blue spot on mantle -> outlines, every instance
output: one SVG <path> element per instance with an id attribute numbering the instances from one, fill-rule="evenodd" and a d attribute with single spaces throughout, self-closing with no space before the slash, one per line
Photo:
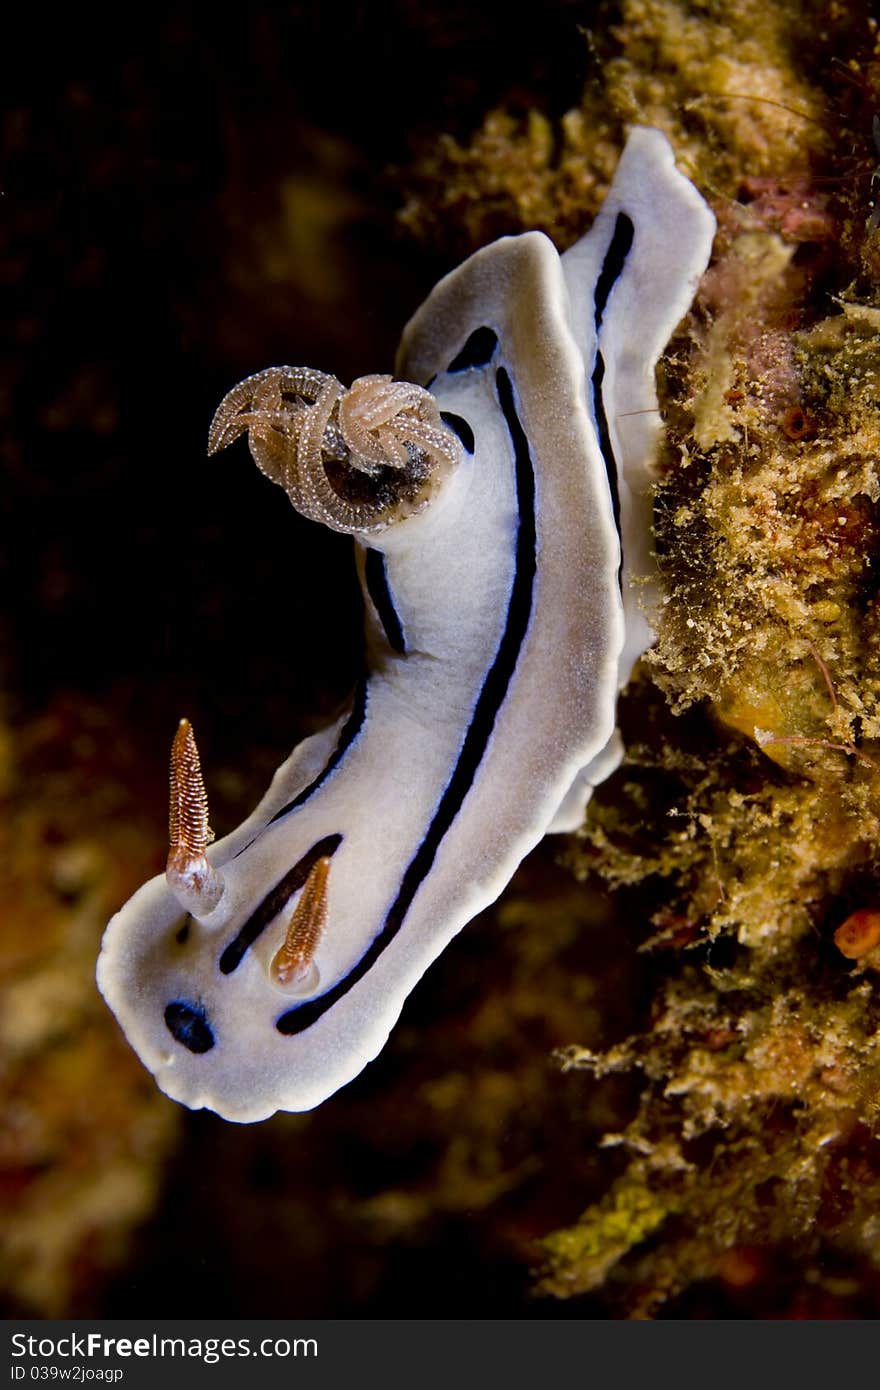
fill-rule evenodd
<path id="1" fill-rule="evenodd" d="M 164 1012 L 165 1023 L 175 1040 L 194 1054 L 203 1054 L 215 1046 L 215 1038 L 203 1008 L 185 1001 L 172 1001 L 166 1008 Z"/>

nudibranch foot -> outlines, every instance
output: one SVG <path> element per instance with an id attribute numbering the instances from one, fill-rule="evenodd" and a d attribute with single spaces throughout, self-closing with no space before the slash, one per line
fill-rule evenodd
<path id="1" fill-rule="evenodd" d="M 225 448 L 247 430 L 253 459 L 269 478 L 285 488 L 294 507 L 305 516 L 348 534 L 375 533 L 426 508 L 461 459 L 461 443 L 441 418 L 438 404 L 427 390 L 407 382 L 394 381 L 390 375 L 370 375 L 355 380 L 347 392 L 337 378 L 309 368 L 281 367 L 267 369 L 246 379 L 228 393 L 215 414 L 209 432 L 209 455 Z"/>
<path id="2" fill-rule="evenodd" d="M 585 810 L 594 789 L 614 772 L 624 759 L 624 745 L 619 733 L 616 729 L 605 747 L 584 767 L 580 769 L 572 781 L 547 829 L 547 834 L 570 833 L 580 828 L 584 820 Z"/>
<path id="3" fill-rule="evenodd" d="M 195 918 L 207 917 L 217 907 L 224 892 L 224 878 L 207 860 L 205 850 L 215 837 L 208 824 L 207 797 L 202 776 L 199 756 L 191 724 L 185 717 L 180 723 L 173 742 L 170 769 L 169 852 L 166 868 L 166 882 L 182 907 Z"/>

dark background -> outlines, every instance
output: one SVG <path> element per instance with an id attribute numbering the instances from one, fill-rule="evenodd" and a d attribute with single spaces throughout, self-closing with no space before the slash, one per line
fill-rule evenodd
<path id="1" fill-rule="evenodd" d="M 99 12 L 35 9 L 4 22 L 0 270 L 3 286 L 0 404 L 4 422 L 2 566 L 6 717 L 14 734 L 59 702 L 75 725 L 81 708 L 100 708 L 114 739 L 135 744 L 128 762 L 144 823 L 164 824 L 167 747 L 182 713 L 193 719 L 211 792 L 213 827 L 221 836 L 247 814 L 278 762 L 345 699 L 360 659 L 360 613 L 347 540 L 302 521 L 252 464 L 244 445 L 208 461 L 207 424 L 224 393 L 243 376 L 272 364 L 308 364 L 343 378 L 390 369 L 401 325 L 452 260 L 443 239 L 420 245 L 397 224 L 411 162 L 445 131 L 465 140 L 494 104 L 557 115 L 576 101 L 588 69 L 587 4 L 399 4 L 252 4 L 232 10 L 164 3 Z M 575 1217 L 606 1173 L 583 1134 L 583 1105 L 599 1096 L 594 1128 L 612 1122 L 617 1108 L 585 1077 L 551 1078 L 550 1047 L 575 1035 L 579 1014 L 569 981 L 615 955 L 613 942 L 580 937 L 570 911 L 546 947 L 558 959 L 560 1019 L 547 1018 L 539 987 L 512 1039 L 482 1022 L 490 979 L 499 1019 L 523 964 L 494 922 L 475 924 L 417 991 L 386 1055 L 316 1114 L 240 1129 L 206 1114 L 187 1115 L 158 1210 L 113 1275 L 84 1256 L 80 1289 L 65 1312 L 83 1315 L 583 1316 L 584 1304 L 532 1300 L 533 1237 Z M 467 1140 L 471 1117 L 491 1109 L 477 1083 L 438 1120 L 420 1111 L 419 1083 L 459 1071 L 470 1046 L 476 1065 L 532 1069 L 513 1123 Z M 516 1175 L 511 1197 L 457 1196 L 454 1180 L 438 1178 L 458 1142 L 486 1143 Z M 525 870 L 526 895 L 573 892 L 548 849 Z M 62 744 L 45 755 L 56 769 L 70 753 Z"/>
<path id="2" fill-rule="evenodd" d="M 395 225 L 407 160 L 442 130 L 465 136 L 499 99 L 562 111 L 578 94 L 587 54 L 576 25 L 583 6 L 345 4 L 248 5 L 236 11 L 163 4 L 99 14 L 59 9 L 36 13 L 4 47 L 3 408 L 9 436 L 2 497 L 13 688 L 25 703 L 39 703 L 60 683 L 100 693 L 121 683 L 153 680 L 149 714 L 167 732 L 185 707 L 207 738 L 234 712 L 250 718 L 254 668 L 270 665 L 285 688 L 270 693 L 262 731 L 287 747 L 290 696 L 310 707 L 324 680 L 335 689 L 347 685 L 354 628 L 344 542 L 299 523 L 251 465 L 244 447 L 209 461 L 205 457 L 206 425 L 227 388 L 254 370 L 278 363 L 309 364 L 342 377 L 389 369 L 400 327 L 446 265 L 442 247 L 416 247 Z"/>

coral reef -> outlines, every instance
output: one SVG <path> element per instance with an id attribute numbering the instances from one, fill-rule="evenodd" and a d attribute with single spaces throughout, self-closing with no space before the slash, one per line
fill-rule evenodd
<path id="1" fill-rule="evenodd" d="M 624 770 L 597 795 L 569 862 L 580 877 L 598 875 L 617 889 L 619 915 L 642 923 L 638 949 L 649 960 L 652 984 L 643 1029 L 602 1051 L 574 1044 L 560 1053 L 563 1067 L 632 1075 L 640 1091 L 635 1110 L 603 1143 L 616 1164 L 585 1213 L 545 1239 L 541 1289 L 556 1295 L 601 1291 L 607 1305 L 640 1317 L 689 1308 L 699 1282 L 714 1280 L 716 1303 L 818 1316 L 869 1309 L 880 1261 L 880 1143 L 875 1136 L 880 1065 L 877 977 L 880 756 L 877 545 L 880 516 L 880 285 L 870 132 L 880 90 L 876 29 L 867 19 L 821 3 L 692 5 L 674 0 L 625 0 L 616 24 L 593 35 L 605 60 L 577 108 L 554 129 L 543 116 L 492 112 L 469 146 L 448 139 L 424 157 L 403 217 L 414 233 L 432 239 L 451 215 L 470 238 L 536 224 L 566 242 L 578 229 L 579 208 L 595 206 L 623 122 L 655 123 L 669 134 L 681 163 L 713 203 L 720 224 L 714 259 L 692 311 L 661 367 L 662 400 L 668 428 L 656 506 L 657 545 L 666 596 L 658 641 L 626 703 L 633 729 Z M 808 1264 L 799 1294 L 780 1272 L 783 1252 Z M 807 53 L 797 33 L 808 22 L 818 41 Z"/>
<path id="2" fill-rule="evenodd" d="M 493 108 L 467 144 L 449 135 L 431 142 L 407 174 L 408 195 L 400 219 L 414 235 L 459 253 L 503 233 L 536 227 L 546 231 L 561 247 L 570 243 L 588 226 L 603 197 L 615 165 L 626 125 L 654 125 L 667 133 L 683 170 L 710 196 L 734 197 L 745 178 L 803 175 L 817 154 L 830 151 L 834 140 L 823 93 L 801 69 L 792 52 L 792 40 L 810 12 L 828 30 L 834 24 L 832 7 L 809 0 L 768 8 L 753 0 L 719 0 L 699 7 L 676 0 L 623 0 L 619 10 L 600 5 L 584 27 L 591 63 L 582 101 L 555 122 L 538 109 Z M 833 38 L 826 32 L 830 58 Z"/>
<path id="3" fill-rule="evenodd" d="M 108 914 L 153 863 L 154 844 L 139 822 L 128 774 L 137 766 L 130 747 L 104 711 L 60 698 L 41 718 L 9 732 L 4 770 L 0 857 L 7 868 L 2 887 L 3 953 L 0 968 L 0 1080 L 5 1121 L 0 1146 L 0 1282 L 6 1307 L 22 1315 L 56 1315 L 98 1307 L 109 1277 L 128 1257 L 133 1233 L 155 1204 L 161 1170 L 178 1130 L 178 1118 L 151 1086 L 108 1018 L 93 989 L 95 943 Z M 66 766 L 58 770 L 58 746 L 65 748 Z"/>

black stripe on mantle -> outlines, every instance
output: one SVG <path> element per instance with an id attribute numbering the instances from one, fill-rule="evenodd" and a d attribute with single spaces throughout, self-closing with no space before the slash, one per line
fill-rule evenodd
<path id="1" fill-rule="evenodd" d="M 263 827 L 232 858 L 237 859 L 253 845 L 266 828 L 306 802 L 318 789 L 336 768 L 358 736 L 366 716 L 368 676 L 364 675 L 360 679 L 356 688 L 352 708 L 340 732 L 336 747 L 322 770 L 297 796 L 275 813 Z"/>
<path id="2" fill-rule="evenodd" d="M 594 292 L 594 309 L 597 344 L 609 296 L 623 271 L 634 240 L 634 225 L 627 213 L 619 212 L 616 219 L 614 231 L 606 253 Z M 593 411 L 600 450 L 606 468 L 616 529 L 620 534 L 620 509 L 618 467 L 612 447 L 603 394 L 605 363 L 603 355 L 598 346 L 591 381 Z"/>
<path id="3" fill-rule="evenodd" d="M 388 643 L 392 650 L 400 654 L 406 654 L 406 642 L 399 616 L 396 609 L 388 582 L 385 557 L 383 553 L 373 548 L 367 548 L 364 565 L 364 577 L 368 593 L 384 630 Z"/>
<path id="4" fill-rule="evenodd" d="M 535 475 L 528 441 L 516 411 L 512 381 L 503 366 L 496 373 L 497 396 L 514 448 L 518 519 L 514 574 L 504 631 L 492 664 L 486 676 L 455 767 L 424 838 L 403 875 L 398 893 L 381 929 L 350 973 L 319 998 L 286 1011 L 277 1019 L 276 1028 L 284 1035 L 295 1035 L 307 1029 L 365 976 L 399 931 L 420 886 L 429 873 L 443 839 L 453 823 L 474 780 L 508 690 L 530 622 L 536 567 Z"/>
<path id="5" fill-rule="evenodd" d="M 274 886 L 264 897 L 233 939 L 220 955 L 219 968 L 222 974 L 229 975 L 237 969 L 246 953 L 266 928 L 284 908 L 294 893 L 303 887 L 312 869 L 320 858 L 334 855 L 344 837 L 339 833 L 326 836 L 316 842 Z"/>
<path id="6" fill-rule="evenodd" d="M 268 825 L 273 824 L 304 803 L 313 795 L 339 764 L 343 757 L 358 735 L 365 719 L 368 699 L 367 689 L 368 677 L 363 675 L 357 686 L 351 712 L 342 728 L 336 748 L 320 774 L 292 800 L 274 814 L 269 820 Z"/>

